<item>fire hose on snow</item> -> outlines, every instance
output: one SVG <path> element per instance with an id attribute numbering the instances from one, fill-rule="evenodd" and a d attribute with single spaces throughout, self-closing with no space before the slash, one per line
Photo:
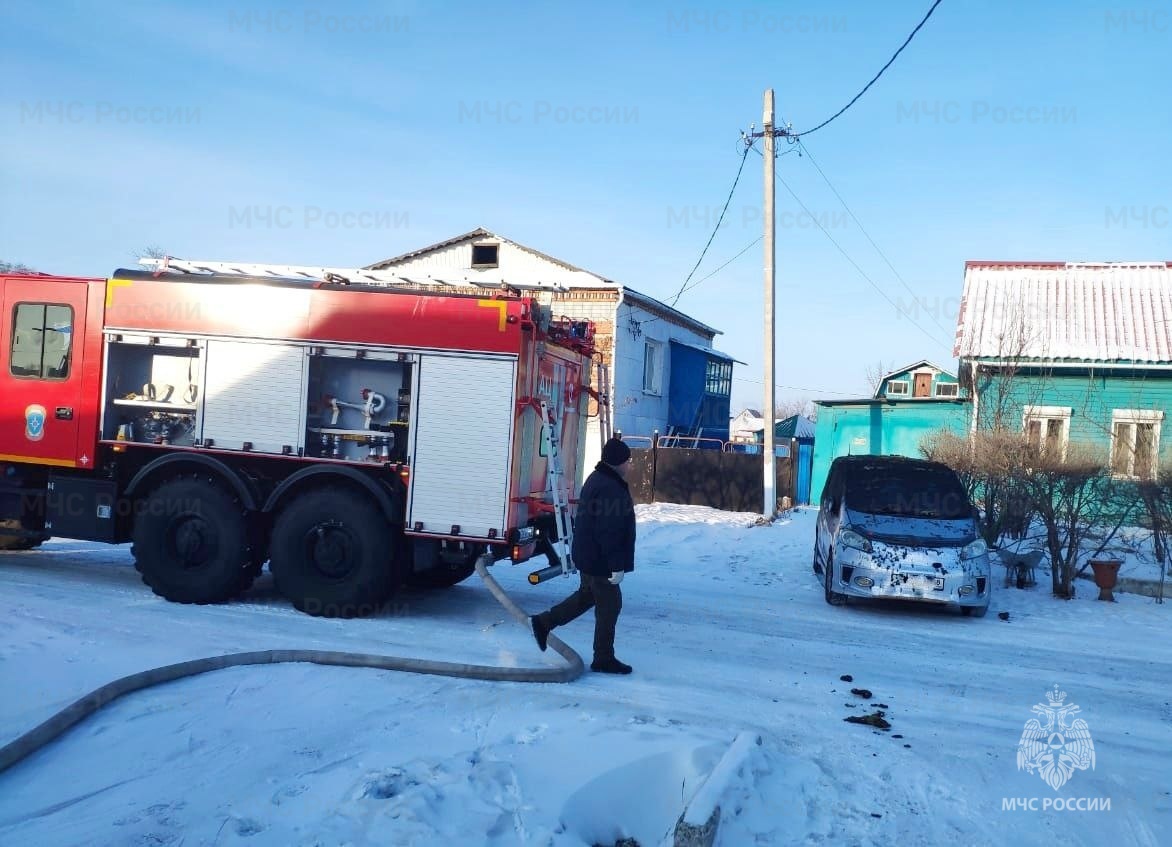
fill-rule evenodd
<path id="1" fill-rule="evenodd" d="M 271 650 L 235 653 L 192 660 L 155 668 L 129 675 L 104 685 L 80 698 L 33 729 L 0 748 L 0 772 L 4 771 L 45 746 L 74 726 L 106 705 L 127 694 L 187 677 L 233 667 L 285 663 L 310 663 L 322 665 L 369 668 L 490 681 L 563 683 L 575 680 L 585 671 L 579 654 L 551 633 L 547 644 L 566 660 L 565 667 L 511 668 L 370 654 L 313 650 Z M 487 571 L 485 556 L 475 563 L 475 569 L 499 603 L 528 630 L 530 625 L 527 614 L 517 606 Z"/>

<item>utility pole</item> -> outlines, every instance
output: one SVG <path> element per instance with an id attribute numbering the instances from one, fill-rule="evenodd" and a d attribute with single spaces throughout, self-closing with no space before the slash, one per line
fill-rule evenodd
<path id="1" fill-rule="evenodd" d="M 764 379 L 765 387 L 764 410 L 764 495 L 763 514 L 770 519 L 776 514 L 777 500 L 776 490 L 775 431 L 775 296 L 776 289 L 775 260 L 775 176 L 774 89 L 767 89 L 764 95 L 764 210 Z"/>

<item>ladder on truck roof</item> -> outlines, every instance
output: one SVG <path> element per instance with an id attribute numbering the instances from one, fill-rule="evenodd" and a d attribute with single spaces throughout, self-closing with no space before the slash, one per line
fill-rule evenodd
<path id="1" fill-rule="evenodd" d="M 471 287 L 494 290 L 509 289 L 532 291 L 565 292 L 570 288 L 559 281 L 537 278 L 525 278 L 476 272 L 464 275 L 436 276 L 429 274 L 403 274 L 394 271 L 322 266 L 310 266 L 195 260 L 187 260 L 174 257 L 143 257 L 138 260 L 140 265 L 162 272 L 172 272 L 195 275 L 226 274 L 317 281 L 345 282 L 372 285 L 408 287 L 427 285 L 443 287 Z"/>

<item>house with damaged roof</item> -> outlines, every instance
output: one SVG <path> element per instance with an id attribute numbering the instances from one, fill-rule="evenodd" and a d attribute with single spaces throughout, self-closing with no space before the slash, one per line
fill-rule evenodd
<path id="1" fill-rule="evenodd" d="M 599 274 L 591 272 L 480 227 L 473 231 L 372 264 L 369 269 L 395 271 L 405 276 L 474 278 L 481 273 L 487 279 L 538 280 L 559 285 L 565 290 L 541 294 L 557 316 L 594 321 L 596 341 L 610 372 L 614 430 L 631 439 L 632 446 L 649 445 L 638 437 L 677 436 L 682 446 L 719 446 L 715 440 L 728 440 L 733 358 L 713 348 L 713 341 L 720 331 L 656 299 Z M 591 400 L 586 443 L 586 468 L 591 467 L 600 455 L 600 440 L 596 404 Z M 469 293 L 483 291 L 470 286 Z"/>

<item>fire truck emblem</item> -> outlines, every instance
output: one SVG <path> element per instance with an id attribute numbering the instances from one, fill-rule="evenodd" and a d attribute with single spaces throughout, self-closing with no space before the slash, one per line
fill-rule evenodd
<path id="1" fill-rule="evenodd" d="M 44 407 L 40 405 L 33 404 L 26 407 L 25 412 L 25 420 L 26 424 L 25 435 L 28 440 L 33 441 L 38 441 L 43 438 L 46 419 L 46 411 Z"/>
<path id="2" fill-rule="evenodd" d="M 1095 752 L 1092 738 L 1086 720 L 1078 719 L 1068 722 L 1068 718 L 1080 711 L 1080 707 L 1072 703 L 1064 704 L 1067 692 L 1062 693 L 1056 684 L 1052 691 L 1045 693 L 1049 704 L 1035 704 L 1031 710 L 1043 719 L 1044 723 L 1035 718 L 1026 723 L 1018 745 L 1017 756 L 1018 769 L 1037 774 L 1056 792 L 1072 777 L 1076 770 L 1095 769 Z"/>

